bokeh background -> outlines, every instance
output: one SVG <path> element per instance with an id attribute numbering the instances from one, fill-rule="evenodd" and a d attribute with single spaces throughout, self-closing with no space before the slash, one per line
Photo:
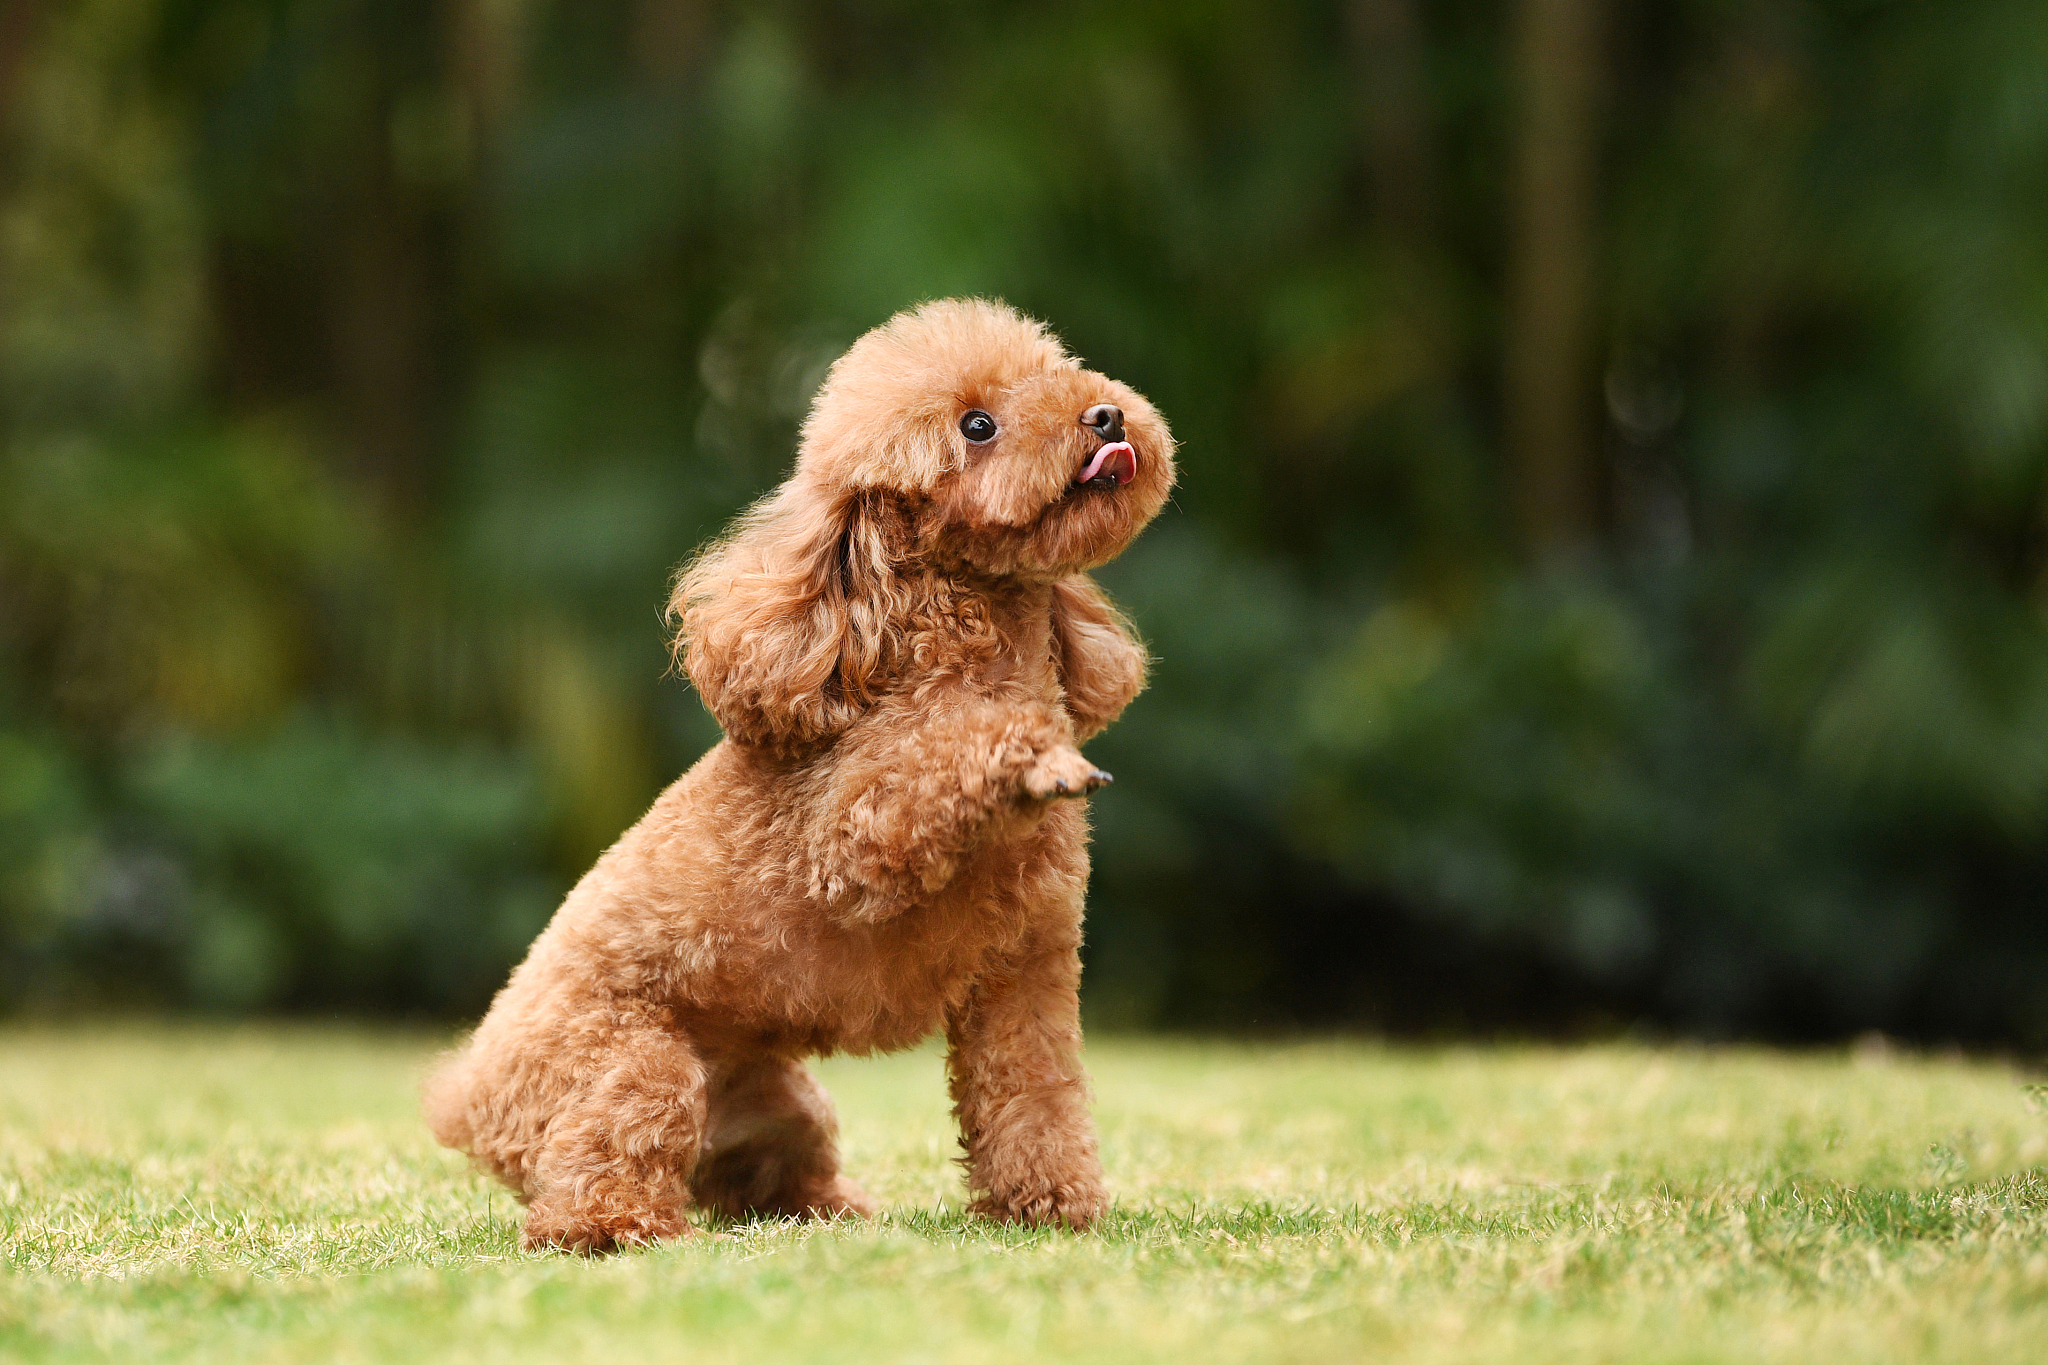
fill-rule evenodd
<path id="1" fill-rule="evenodd" d="M 1051 322 L 1081 356 L 1151 394 L 1184 439 L 1182 489 L 1153 531 L 1104 575 L 1159 655 L 1154 688 L 1091 751 L 1120 781 L 1099 800 L 1086 1010 L 1097 1026 L 1555 1033 L 1626 1029 L 1813 1040 L 1866 1029 L 2003 1047 L 2048 1044 L 2048 17 L 2039 0 L 1134 0 L 1124 4 L 585 0 L 12 0 L 0 13 L 0 993 L 6 1011 L 338 1012 L 453 1018 L 479 1010 L 572 879 L 718 732 L 666 659 L 660 609 L 671 568 L 785 471 L 806 401 L 835 353 L 898 308 L 934 295 L 996 294 Z"/>

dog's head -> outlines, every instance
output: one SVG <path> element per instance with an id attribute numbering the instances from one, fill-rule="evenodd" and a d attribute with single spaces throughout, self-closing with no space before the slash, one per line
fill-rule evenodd
<path id="1" fill-rule="evenodd" d="M 930 574 L 1053 583 L 1110 560 L 1160 511 L 1174 480 L 1173 441 L 1159 413 L 1132 388 L 1081 367 L 1042 326 L 995 302 L 951 299 L 904 312 L 860 339 L 833 367 L 805 423 L 795 474 L 680 575 L 672 602 L 678 658 L 730 736 L 752 743 L 808 744 L 839 732 L 869 705 L 892 665 L 893 631 L 920 579 Z"/>
<path id="2" fill-rule="evenodd" d="M 1173 443 L 1163 419 L 1147 400 L 1121 382 L 1082 368 L 1042 326 L 997 303 L 950 299 L 901 314 L 859 340 L 834 366 L 805 425 L 797 478 L 843 495 L 873 490 L 915 515 L 917 550 L 953 567 L 989 575 L 1054 578 L 1111 560 L 1160 509 L 1174 481 Z"/>

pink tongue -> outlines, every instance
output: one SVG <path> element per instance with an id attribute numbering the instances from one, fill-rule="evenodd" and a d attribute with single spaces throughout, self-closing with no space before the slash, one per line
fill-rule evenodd
<path id="1" fill-rule="evenodd" d="M 1137 465 L 1135 452 L 1128 442 L 1114 442 L 1103 446 L 1097 450 L 1076 479 L 1077 483 L 1086 484 L 1106 475 L 1118 486 L 1132 482 L 1135 478 Z"/>

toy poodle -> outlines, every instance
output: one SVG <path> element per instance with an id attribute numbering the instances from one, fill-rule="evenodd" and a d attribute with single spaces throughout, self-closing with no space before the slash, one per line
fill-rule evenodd
<path id="1" fill-rule="evenodd" d="M 941 1028 L 974 1211 L 997 1219 L 1085 1228 L 1106 1205 L 1079 1046 L 1077 991 L 1088 854 L 1084 797 L 1110 779 L 1076 747 L 1112 722 L 1143 685 L 1147 659 L 1124 618 L 1085 572 L 1113 558 L 1160 509 L 1174 480 L 1173 441 L 1158 411 L 1132 388 L 1081 367 L 1043 327 L 996 302 L 952 299 L 906 311 L 860 339 L 832 368 L 805 421 L 794 474 L 680 572 L 670 605 L 676 657 L 726 733 L 575 886 L 468 1041 L 427 1083 L 426 1108 L 436 1138 L 471 1154 L 527 1201 L 522 1245 L 592 1252 L 687 1235 L 692 1206 L 730 1217 L 867 1215 L 876 1205 L 840 1168 L 833 1103 L 803 1063 L 808 1055 L 901 1050 Z"/>

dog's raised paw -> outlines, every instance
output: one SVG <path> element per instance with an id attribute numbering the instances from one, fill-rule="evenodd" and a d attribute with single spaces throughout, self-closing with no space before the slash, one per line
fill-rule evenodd
<path id="1" fill-rule="evenodd" d="M 1022 775 L 1023 788 L 1028 796 L 1040 801 L 1084 796 L 1113 781 L 1112 775 L 1094 765 L 1077 750 L 1070 747 L 1062 747 L 1042 753 Z"/>

